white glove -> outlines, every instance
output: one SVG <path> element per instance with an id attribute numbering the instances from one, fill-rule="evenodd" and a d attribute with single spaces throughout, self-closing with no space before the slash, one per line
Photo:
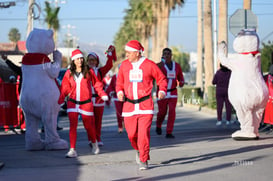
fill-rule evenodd
<path id="1" fill-rule="evenodd" d="M 225 41 L 222 41 L 222 42 L 218 44 L 218 56 L 222 56 L 226 54 L 227 50 L 227 45 Z"/>
<path id="2" fill-rule="evenodd" d="M 108 101 L 109 100 L 108 96 L 103 96 L 100 98 L 104 101 Z"/>

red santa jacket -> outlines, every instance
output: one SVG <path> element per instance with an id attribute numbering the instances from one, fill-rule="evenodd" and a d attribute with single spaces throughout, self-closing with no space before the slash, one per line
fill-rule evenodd
<path id="1" fill-rule="evenodd" d="M 177 90 L 176 88 L 178 84 L 181 87 L 183 87 L 184 83 L 184 79 L 181 66 L 176 62 L 174 61 L 172 61 L 172 69 L 169 69 L 167 65 L 165 64 L 162 65 L 164 66 L 160 66 L 161 71 L 162 71 L 167 78 L 168 83 L 167 90 L 167 94 L 165 98 L 177 98 Z M 158 92 L 158 89 L 157 90 Z"/>
<path id="2" fill-rule="evenodd" d="M 95 74 L 100 81 L 103 81 L 103 79 L 108 72 L 110 71 L 113 66 L 113 62 L 111 61 L 114 61 L 110 58 L 109 57 L 105 65 L 104 66 L 99 68 L 97 67 L 93 69 L 95 73 Z M 92 101 L 95 107 L 100 107 L 105 105 L 104 101 L 103 101 L 100 96 L 99 98 L 97 91 L 93 88 L 92 87 L 92 92 L 93 96 L 92 97 Z"/>
<path id="3" fill-rule="evenodd" d="M 78 112 L 85 115 L 93 115 L 93 104 L 91 100 L 92 96 L 92 90 L 90 89 L 94 88 L 100 97 L 105 96 L 107 96 L 103 89 L 103 84 L 96 76 L 93 70 L 91 68 L 89 71 L 91 75 L 85 78 L 84 79 L 83 74 L 80 74 L 77 78 L 76 74 L 75 76 L 70 76 L 71 72 L 70 70 L 67 70 L 63 78 L 61 86 L 61 94 L 58 102 L 59 104 L 63 103 L 66 96 L 68 96 L 67 108 L 67 112 Z"/>
<path id="4" fill-rule="evenodd" d="M 122 116 L 126 117 L 139 114 L 153 114 L 154 108 L 153 100 L 151 96 L 151 92 L 153 87 L 153 81 L 155 78 L 160 91 L 164 91 L 166 94 L 167 88 L 167 81 L 166 77 L 154 62 L 142 56 L 138 62 L 132 63 L 128 60 L 123 61 L 120 67 L 118 74 L 116 85 L 116 91 L 118 94 L 121 90 L 123 92 L 126 98 L 123 107 L 123 111 Z"/>

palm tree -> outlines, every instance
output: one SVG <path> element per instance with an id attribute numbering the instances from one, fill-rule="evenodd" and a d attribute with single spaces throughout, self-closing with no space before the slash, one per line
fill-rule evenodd
<path id="1" fill-rule="evenodd" d="M 207 96 L 208 94 L 208 87 L 212 85 L 212 81 L 214 73 L 213 70 L 213 62 L 212 35 L 212 17 L 211 0 L 204 0 L 204 56 L 205 80 L 204 95 Z"/>
<path id="2" fill-rule="evenodd" d="M 60 8 L 60 7 L 55 8 L 51 8 L 50 3 L 47 1 L 45 1 L 45 7 L 46 5 L 45 9 L 46 15 L 45 21 L 47 24 L 49 29 L 52 28 L 54 32 L 54 40 L 56 44 L 57 42 L 57 32 L 60 28 L 60 24 L 59 22 L 58 15 Z"/>
<path id="3" fill-rule="evenodd" d="M 153 45 L 151 46 L 153 47 L 152 52 L 152 59 L 156 62 L 160 61 L 161 53 L 162 49 L 168 46 L 168 37 L 169 23 L 169 19 L 170 13 L 172 9 L 175 9 L 176 5 L 181 6 L 184 4 L 184 0 L 159 0 L 154 2 L 153 3 L 153 10 L 155 18 L 154 20 L 154 24 L 152 28 L 153 32 L 152 41 Z"/>
<path id="4" fill-rule="evenodd" d="M 228 31 L 227 27 L 228 21 L 227 23 L 228 10 L 227 12 L 228 8 L 228 0 L 219 0 L 219 12 L 218 29 L 218 42 L 225 41 L 227 44 L 228 42 Z M 226 55 L 228 52 L 229 51 L 226 51 Z"/>
<path id="5" fill-rule="evenodd" d="M 20 39 L 21 38 L 21 34 L 20 34 L 18 29 L 16 28 L 11 28 L 8 35 L 9 36 L 9 40 L 14 43 L 16 44 Z"/>
<path id="6" fill-rule="evenodd" d="M 196 77 L 196 86 L 201 88 L 202 92 L 203 90 L 203 42 L 204 44 L 203 37 L 203 0 L 198 0 L 197 5 L 198 20 L 197 37 L 197 60 Z"/>

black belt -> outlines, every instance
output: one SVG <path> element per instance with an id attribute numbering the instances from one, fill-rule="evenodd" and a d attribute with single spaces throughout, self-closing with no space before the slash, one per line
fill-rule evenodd
<path id="1" fill-rule="evenodd" d="M 142 102 L 150 98 L 150 95 L 146 95 L 148 96 L 145 96 L 139 99 L 134 100 L 128 99 L 130 98 L 125 97 L 125 101 L 135 104 Z"/>
<path id="2" fill-rule="evenodd" d="M 71 98 L 69 98 L 69 101 L 73 102 L 73 103 L 81 105 L 84 104 L 91 102 L 91 99 L 90 99 L 83 101 L 78 101 Z"/>
<path id="3" fill-rule="evenodd" d="M 98 94 L 92 94 L 92 97 L 99 97 Z"/>
<path id="4" fill-rule="evenodd" d="M 167 89 L 167 92 L 171 92 L 177 89 L 175 88 L 171 89 Z"/>

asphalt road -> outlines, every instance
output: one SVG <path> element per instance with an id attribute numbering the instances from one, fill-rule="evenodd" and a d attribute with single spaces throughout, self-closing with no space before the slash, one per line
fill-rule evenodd
<path id="1" fill-rule="evenodd" d="M 155 115 L 151 130 L 151 146 L 149 166 L 148 170 L 140 171 L 135 161 L 135 152 L 132 148 L 124 131 L 121 135 L 117 131 L 117 126 L 114 107 L 105 108 L 103 119 L 102 136 L 104 144 L 99 155 L 92 155 L 91 150 L 88 145 L 87 140 L 87 136 L 81 122 L 79 122 L 77 144 L 77 151 L 79 156 L 76 158 L 65 158 L 65 155 L 68 150 L 52 151 L 26 151 L 24 148 L 24 135 L 12 133 L 0 132 L 0 161 L 6 164 L 0 171 L 0 180 L 3 181 L 51 181 L 59 180 L 72 181 L 108 181 L 113 180 L 117 181 L 146 180 L 161 180 L 218 181 L 229 181 L 246 180 L 253 181 L 257 180 L 262 181 L 268 181 L 272 179 L 273 175 L 273 134 L 260 133 L 260 139 L 256 141 L 236 141 L 230 138 L 230 135 L 240 127 L 237 124 L 216 128 L 216 113 L 209 111 L 199 111 L 194 107 L 177 107 L 177 116 L 174 131 L 175 139 L 165 139 L 165 121 L 161 137 L 155 133 Z M 60 137 L 68 140 L 68 135 L 69 125 L 67 117 L 61 117 L 60 124 L 64 129 L 59 131 Z"/>

